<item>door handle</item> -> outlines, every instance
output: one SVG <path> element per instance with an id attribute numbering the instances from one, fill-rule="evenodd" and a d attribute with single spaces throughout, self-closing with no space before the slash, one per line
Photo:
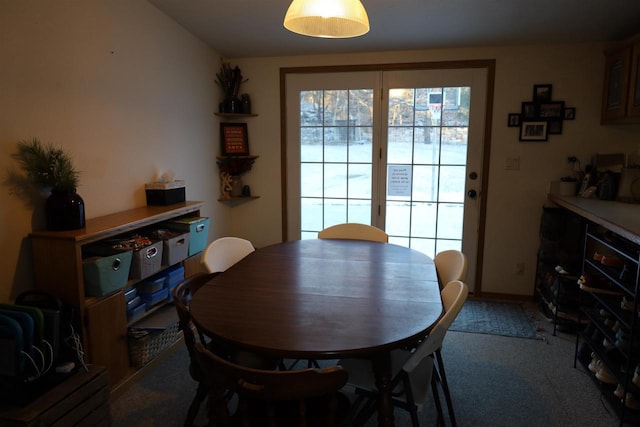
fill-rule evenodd
<path id="1" fill-rule="evenodd" d="M 469 190 L 467 194 L 469 198 L 474 199 L 477 197 L 477 193 L 476 190 L 472 190 L 474 189 L 470 190 Z"/>

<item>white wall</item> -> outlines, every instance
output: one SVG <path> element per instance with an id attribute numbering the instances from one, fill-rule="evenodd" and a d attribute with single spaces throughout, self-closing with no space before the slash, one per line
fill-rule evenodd
<path id="1" fill-rule="evenodd" d="M 487 198 L 486 232 L 481 292 L 525 296 L 533 296 L 539 221 L 550 183 L 569 173 L 566 156 L 577 156 L 584 167 L 594 153 L 620 152 L 628 153 L 636 149 L 640 140 L 640 126 L 600 126 L 599 119 L 603 79 L 604 62 L 601 44 L 579 44 L 574 45 L 497 47 L 319 56 L 264 58 L 239 58 L 233 60 L 250 80 L 243 90 L 251 94 L 255 112 L 260 115 L 249 123 L 252 152 L 261 156 L 255 169 L 246 179 L 262 198 L 235 211 L 231 224 L 235 231 L 243 231 L 259 245 L 277 241 L 280 235 L 280 168 L 279 68 L 285 67 L 467 60 L 472 59 L 496 59 L 496 71 L 490 164 L 484 169 L 489 171 L 489 188 Z M 565 121 L 562 135 L 551 135 L 548 142 L 524 143 L 518 141 L 518 129 L 507 127 L 507 114 L 520 112 L 521 102 L 532 100 L 533 84 L 553 84 L 553 99 L 566 101 L 566 106 L 576 107 L 576 121 Z M 520 171 L 504 170 L 507 157 L 520 157 Z M 524 275 L 515 274 L 515 263 L 525 263 Z"/>
<path id="2" fill-rule="evenodd" d="M 497 59 L 495 98 L 491 152 L 482 291 L 531 297 L 533 293 L 539 219 L 550 181 L 566 174 L 566 155 L 580 156 L 583 166 L 593 152 L 629 152 L 637 148 L 640 132 L 637 126 L 600 127 L 599 114 L 603 72 L 601 44 L 436 50 L 342 55 L 231 59 L 249 79 L 242 91 L 251 94 L 253 109 L 259 116 L 248 120 L 251 152 L 260 156 L 251 172 L 243 178 L 261 198 L 234 206 L 217 202 L 219 180 L 214 160 L 219 151 L 219 119 L 213 116 L 221 97 L 213 79 L 219 68 L 218 55 L 148 3 L 141 1 L 115 0 L 71 1 L 0 1 L 0 172 L 15 166 L 10 157 L 17 141 L 35 136 L 69 150 L 82 173 L 79 193 L 84 197 L 88 218 L 145 205 L 143 185 L 157 174 L 171 169 L 178 178 L 187 180 L 187 199 L 206 201 L 205 215 L 212 217 L 211 239 L 228 233 L 251 239 L 257 247 L 281 241 L 279 67 L 479 59 Z M 0 261 L 0 301 L 7 301 L 31 285 L 31 261 L 27 237 L 30 230 L 43 228 L 42 207 L 29 207 L 3 187 L 0 193 L 0 241 L 4 244 Z M 563 135 L 553 135 L 547 143 L 518 143 L 517 130 L 506 126 L 507 113 L 519 112 L 521 101 L 531 100 L 533 84 L 553 83 L 553 97 L 577 108 L 576 121 L 565 122 Z M 505 171 L 504 166 L 507 157 L 520 156 L 521 171 Z M 513 264 L 525 262 L 525 275 L 514 275 Z"/>
<path id="3" fill-rule="evenodd" d="M 214 83 L 215 71 L 219 64 L 219 56 L 204 44 L 145 1 L 95 0 L 88 2 L 61 0 L 53 2 L 0 0 L 0 170 L 2 174 L 16 166 L 10 155 L 15 152 L 17 141 L 36 137 L 59 146 L 72 153 L 75 165 L 82 172 L 78 192 L 84 199 L 87 219 L 145 205 L 144 183 L 154 180 L 159 173 L 171 170 L 177 178 L 187 180 L 187 199 L 206 201 L 204 214 L 213 218 L 210 236 L 225 235 L 228 211 L 216 200 L 219 194 L 215 157 L 218 153 L 218 129 L 213 115 L 218 103 L 218 89 Z M 7 186 L 0 186 L 0 239 L 3 247 L 0 259 L 0 301 L 8 301 L 32 285 L 30 250 L 27 237 L 31 230 L 44 228 L 41 204 L 34 209 L 9 192 Z"/>

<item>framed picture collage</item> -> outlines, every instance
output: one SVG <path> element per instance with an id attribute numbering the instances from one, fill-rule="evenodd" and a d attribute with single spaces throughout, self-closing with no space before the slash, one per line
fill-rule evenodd
<path id="1" fill-rule="evenodd" d="M 564 101 L 554 101 L 552 98 L 552 84 L 535 84 L 533 87 L 533 96 L 531 101 L 522 102 L 520 113 L 510 113 L 508 116 L 508 127 L 519 127 L 519 141 L 547 141 L 550 135 L 562 134 L 564 120 L 575 120 L 575 108 L 571 107 L 566 107 Z"/>

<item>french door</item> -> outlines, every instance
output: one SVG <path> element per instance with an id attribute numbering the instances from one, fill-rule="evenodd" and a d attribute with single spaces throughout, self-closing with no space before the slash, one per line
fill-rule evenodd
<path id="1" fill-rule="evenodd" d="M 321 229 L 340 222 L 360 222 L 374 225 L 385 230 L 390 235 L 390 243 L 411 247 L 432 257 L 439 251 L 452 248 L 463 250 L 469 259 L 468 283 L 472 290 L 475 275 L 480 223 L 480 197 L 484 140 L 487 70 L 483 68 L 465 69 L 385 71 L 305 74 L 288 74 L 286 80 L 286 163 L 287 236 L 289 240 L 315 238 Z"/>

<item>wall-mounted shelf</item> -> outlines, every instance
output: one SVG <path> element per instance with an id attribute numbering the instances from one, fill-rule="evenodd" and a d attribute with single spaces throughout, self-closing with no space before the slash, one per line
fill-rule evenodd
<path id="1" fill-rule="evenodd" d="M 237 158 L 256 159 L 260 156 L 256 155 L 229 155 L 227 156 L 216 156 L 217 160 L 222 160 L 230 158 Z"/>
<path id="2" fill-rule="evenodd" d="M 258 116 L 258 114 L 252 113 L 246 114 L 248 113 L 225 113 L 217 112 L 213 114 L 220 117 L 231 118 L 254 117 Z"/>
<path id="3" fill-rule="evenodd" d="M 232 171 L 226 172 L 220 171 L 221 182 L 221 195 L 218 199 L 218 201 L 232 205 L 236 205 L 242 203 L 259 198 L 259 196 L 249 195 L 251 196 L 234 196 L 230 194 L 239 194 L 237 190 L 233 190 L 231 189 L 237 185 L 242 186 L 242 181 L 238 177 L 251 169 L 251 165 L 247 170 L 243 170 L 238 173 L 235 180 L 230 180 L 234 177 L 230 175 Z M 249 164 L 252 165 L 259 156 L 255 155 L 224 155 L 222 156 L 217 156 L 217 163 L 219 168 L 221 167 L 221 163 L 225 161 L 244 160 L 250 160 Z M 258 116 L 254 113 L 232 113 L 216 112 L 215 115 L 221 117 L 231 119 L 238 119 Z M 231 183 L 233 187 L 228 186 Z M 246 152 L 248 152 L 248 148 L 247 146 Z"/>
<path id="4" fill-rule="evenodd" d="M 239 189 L 243 188 L 242 181 L 239 177 L 250 170 L 251 166 L 249 166 L 248 169 L 242 170 L 236 175 L 226 171 L 220 173 L 221 179 L 221 195 L 217 200 L 221 202 L 240 201 L 247 201 L 253 199 L 259 198 L 259 196 L 246 196 L 238 195 L 234 196 L 233 194 L 239 194 Z M 246 155 L 244 156 L 217 156 L 218 163 L 218 167 L 221 168 L 221 162 L 226 161 L 234 162 L 235 161 L 249 160 L 250 165 L 260 156 L 254 155 Z M 242 165 L 229 168 L 232 170 L 244 169 Z M 239 185 L 238 189 L 234 190 L 238 184 Z"/>
<path id="5" fill-rule="evenodd" d="M 260 196 L 232 196 L 228 198 L 219 198 L 218 201 L 221 202 L 240 202 L 247 201 L 260 198 Z"/>

